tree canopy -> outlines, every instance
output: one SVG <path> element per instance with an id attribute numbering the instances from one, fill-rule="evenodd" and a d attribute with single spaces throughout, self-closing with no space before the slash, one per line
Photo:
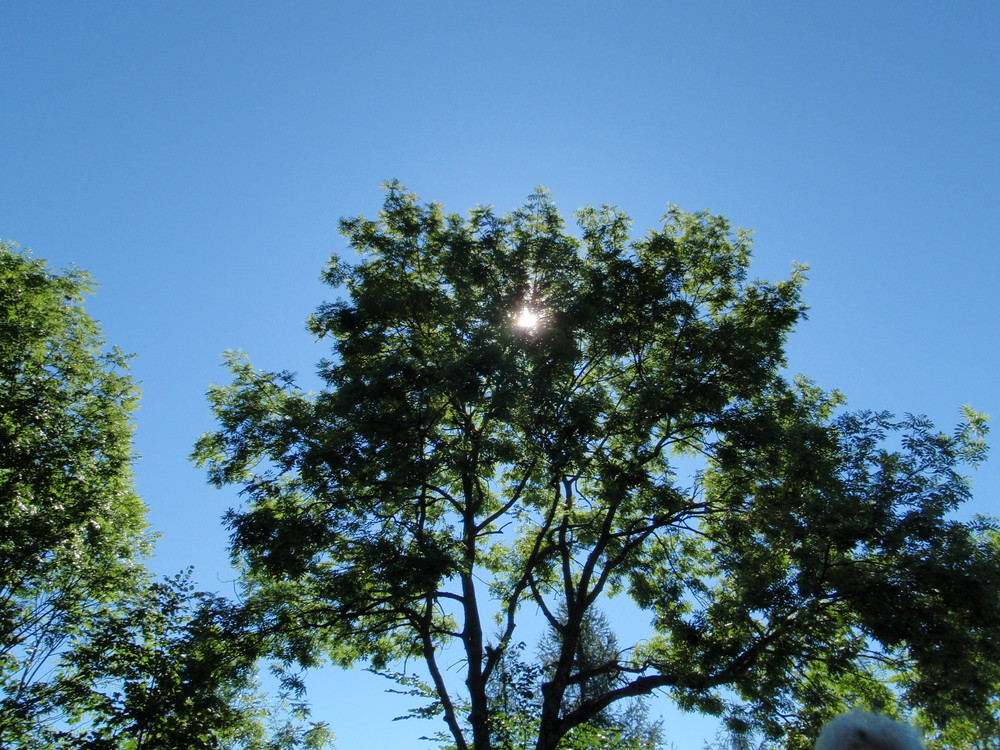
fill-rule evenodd
<path id="1" fill-rule="evenodd" d="M 957 521 L 953 513 L 971 494 L 964 468 L 985 456 L 985 417 L 966 408 L 963 423 L 947 435 L 919 417 L 847 411 L 841 396 L 786 372 L 784 341 L 804 314 L 802 267 L 778 283 L 750 279 L 751 237 L 719 216 L 670 208 L 659 228 L 633 238 L 628 216 L 614 207 L 580 209 L 577 234 L 569 231 L 547 192 L 539 188 L 521 209 L 502 216 L 483 206 L 462 217 L 390 183 L 380 215 L 342 220 L 341 230 L 360 259 L 353 265 L 332 257 L 323 277 L 340 294 L 310 317 L 309 330 L 332 344 L 332 355 L 318 366 L 323 389 L 304 393 L 291 373 L 258 371 L 243 354 L 229 356 L 233 380 L 208 392 L 219 428 L 199 439 L 194 454 L 215 484 L 239 486 L 245 502 L 226 517 L 252 602 L 266 613 L 281 657 L 304 664 L 365 662 L 378 669 L 402 658 L 423 660 L 434 700 L 426 711 L 441 714 L 456 748 L 486 750 L 496 739 L 493 696 L 524 619 L 541 616 L 559 637 L 536 700 L 535 748 L 548 750 L 622 700 L 659 691 L 683 709 L 721 716 L 734 736 L 784 737 L 796 748 L 823 720 L 853 701 L 892 711 L 898 701 L 942 725 L 959 716 L 983 716 L 1000 677 L 1000 562 L 995 525 L 988 519 Z M 596 664 L 576 658 L 590 617 L 606 596 L 628 596 L 650 622 L 649 634 Z M 464 670 L 459 681 L 448 669 L 458 653 Z"/>
<path id="2" fill-rule="evenodd" d="M 107 349 L 100 327 L 85 311 L 82 300 L 94 285 L 88 273 L 78 270 L 55 271 L 12 244 L 0 243 L 0 747 L 39 750 L 141 750 L 145 748 L 222 748 L 264 750 L 323 747 L 331 737 L 322 725 L 304 726 L 305 705 L 268 704 L 256 681 L 262 639 L 249 611 L 217 596 L 195 591 L 185 576 L 156 582 L 145 567 L 153 543 L 145 519 L 146 508 L 133 487 L 132 415 L 140 394 L 128 371 L 128 358 L 115 348 Z"/>
<path id="3" fill-rule="evenodd" d="M 127 358 L 116 348 L 106 352 L 99 328 L 82 308 L 83 295 L 91 290 L 91 278 L 81 270 L 53 273 L 43 263 L 7 244 L 0 244 L 0 535 L 0 686 L 5 710 L 0 713 L 0 741 L 4 744 L 33 721 L 40 697 L 33 690 L 43 665 L 77 633 L 90 604 L 114 600 L 134 586 L 137 561 L 149 550 L 144 507 L 132 488 L 132 414 L 139 392 L 127 371 Z"/>

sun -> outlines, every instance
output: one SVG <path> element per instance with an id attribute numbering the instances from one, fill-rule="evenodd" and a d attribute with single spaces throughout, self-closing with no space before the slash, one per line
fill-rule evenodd
<path id="1" fill-rule="evenodd" d="M 526 305 L 518 314 L 515 322 L 518 327 L 527 330 L 532 330 L 538 327 L 542 320 L 542 314 Z"/>
<path id="2" fill-rule="evenodd" d="M 514 316 L 514 325 L 525 331 L 533 331 L 541 327 L 545 320 L 545 312 L 526 305 Z"/>

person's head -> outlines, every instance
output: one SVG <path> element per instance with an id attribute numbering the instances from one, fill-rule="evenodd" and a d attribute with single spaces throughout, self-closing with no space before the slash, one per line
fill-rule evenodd
<path id="1" fill-rule="evenodd" d="M 825 724 L 815 744 L 815 750 L 923 750 L 923 744 L 915 728 L 906 724 L 860 710 L 854 710 L 833 719 Z"/>

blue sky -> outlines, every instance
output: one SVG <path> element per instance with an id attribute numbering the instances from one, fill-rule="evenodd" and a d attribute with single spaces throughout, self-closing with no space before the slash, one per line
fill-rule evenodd
<path id="1" fill-rule="evenodd" d="M 996 226 L 1000 193 L 1000 4 L 993 2 L 475 2 L 22 2 L 0 6 L 0 102 L 0 233 L 60 267 L 73 263 L 92 272 L 102 285 L 87 307 L 103 323 L 109 342 L 138 355 L 133 369 L 145 392 L 137 420 L 137 482 L 161 539 L 154 568 L 169 572 L 194 563 L 201 586 L 231 591 L 220 516 L 236 495 L 210 489 L 186 458 L 197 435 L 212 425 L 203 393 L 210 381 L 224 379 L 219 353 L 242 347 L 260 367 L 310 372 L 325 350 L 305 333 L 304 318 L 329 295 L 317 279 L 326 258 L 346 248 L 336 231 L 338 217 L 378 211 L 381 181 L 396 177 L 422 197 L 462 212 L 481 202 L 510 211 L 541 183 L 567 214 L 584 204 L 616 203 L 634 217 L 638 234 L 655 225 L 668 202 L 689 210 L 710 209 L 755 232 L 755 274 L 771 279 L 786 276 L 794 260 L 812 266 L 805 296 L 813 311 L 789 343 L 791 368 L 844 391 L 853 407 L 924 413 L 948 427 L 963 403 L 1000 416 L 996 371 L 999 267 Z M 332 673 L 315 680 L 316 714 L 332 722 L 341 750 L 387 744 L 413 748 L 429 727 L 388 721 L 408 706 L 364 674 Z M 1000 457 L 975 473 L 975 511 L 997 514 Z M 667 714 L 678 750 L 700 747 L 712 725 Z"/>

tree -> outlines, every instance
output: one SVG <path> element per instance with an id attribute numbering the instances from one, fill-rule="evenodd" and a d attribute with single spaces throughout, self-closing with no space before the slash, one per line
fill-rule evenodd
<path id="1" fill-rule="evenodd" d="M 790 747 L 851 700 L 920 707 L 937 723 L 983 711 L 1000 666 L 1000 556 L 989 519 L 959 522 L 951 514 L 971 494 L 963 468 L 984 458 L 985 418 L 969 409 L 954 434 L 941 434 L 922 418 L 845 412 L 842 397 L 785 373 L 784 340 L 804 313 L 802 268 L 780 283 L 747 280 L 751 238 L 716 215 L 668 210 L 662 227 L 633 240 L 627 216 L 613 207 L 578 211 L 579 237 L 570 234 L 546 191 L 537 190 L 524 207 L 504 217 L 480 206 L 464 218 L 425 204 L 392 182 L 379 217 L 342 220 L 341 230 L 362 259 L 352 267 L 333 257 L 323 278 L 344 294 L 312 315 L 310 331 L 332 342 L 333 356 L 318 367 L 325 388 L 311 396 L 297 387 L 293 374 L 257 371 L 242 354 L 229 356 L 233 382 L 208 391 L 219 429 L 200 438 L 193 454 L 215 484 L 240 486 L 245 503 L 226 517 L 252 602 L 269 613 L 270 626 L 284 637 L 281 655 L 304 664 L 369 662 L 377 670 L 396 659 L 423 659 L 438 710 L 458 750 L 491 748 L 491 693 L 522 620 L 537 610 L 560 637 L 538 697 L 535 748 L 549 750 L 620 700 L 660 691 L 683 709 L 722 716 L 736 738 L 787 736 Z M 588 616 L 606 595 L 627 595 L 653 619 L 650 636 L 598 667 L 582 668 L 576 656 Z M 601 676 L 603 688 L 574 700 L 575 689 Z M 458 685 L 443 664 L 463 663 Z"/>
<path id="2" fill-rule="evenodd" d="M 564 697 L 565 711 L 570 712 L 585 704 L 588 700 L 609 692 L 625 683 L 623 676 L 614 670 L 609 672 L 606 665 L 617 664 L 622 655 L 615 632 L 605 612 L 595 606 L 588 610 L 582 620 L 574 661 L 570 669 L 582 678 L 568 687 Z M 662 745 L 662 722 L 649 722 L 648 707 L 642 696 L 607 707 L 589 720 L 588 724 L 572 729 L 568 737 L 581 732 L 584 728 L 598 736 L 599 740 L 595 747 L 633 748 L 637 750 L 655 750 Z M 557 664 L 562 651 L 562 639 L 558 630 L 550 624 L 541 644 L 539 657 L 549 677 Z M 561 609 L 558 615 L 560 621 L 567 621 L 565 609 Z M 614 742 L 607 742 L 608 735 L 614 736 Z"/>
<path id="3" fill-rule="evenodd" d="M 127 359 L 117 348 L 106 352 L 99 327 L 82 309 L 83 295 L 91 290 L 91 277 L 79 270 L 55 273 L 11 244 L 0 243 L 0 517 L 0 693 L 0 745 L 7 746 L 31 726 L 42 710 L 43 696 L 39 683 L 53 656 L 78 634 L 93 603 L 112 602 L 134 588 L 139 561 L 149 550 L 143 506 L 132 484 L 131 413 L 137 402 L 138 390 L 127 371 Z"/>
<path id="4" fill-rule="evenodd" d="M 103 607 L 86 637 L 66 653 L 57 687 L 58 703 L 65 707 L 66 723 L 73 728 L 54 733 L 61 747 L 95 750 L 118 748 L 138 750 L 221 748 L 232 750 L 308 750 L 326 747 L 333 737 L 323 724 L 302 725 L 310 712 L 300 699 L 302 688 L 289 679 L 294 706 L 270 704 L 257 679 L 262 640 L 248 611 L 222 597 L 194 590 L 189 570 L 179 576 L 149 583 L 138 596 Z"/>
<path id="5" fill-rule="evenodd" d="M 535 745 L 534 736 L 540 716 L 540 706 L 534 696 L 541 695 L 543 684 L 555 668 L 562 650 L 561 638 L 558 631 L 550 625 L 540 642 L 536 661 L 528 663 L 523 655 L 525 644 L 521 642 L 507 648 L 496 671 L 497 678 L 490 682 L 492 745 L 498 750 L 527 750 Z M 559 744 L 567 750 L 593 750 L 610 747 L 626 750 L 656 750 L 663 747 L 661 721 L 651 722 L 648 717 L 649 709 L 644 698 L 638 697 L 606 708 L 588 721 L 571 729 Z M 608 692 L 623 683 L 621 676 L 609 674 L 604 665 L 617 663 L 622 655 L 609 619 L 602 610 L 590 609 L 582 622 L 572 671 L 587 676 L 567 689 L 564 710 L 571 711 L 584 704 L 590 697 Z M 558 618 L 566 618 L 563 610 Z"/>
<path id="6" fill-rule="evenodd" d="M 0 243 L 0 686 L 0 746 L 6 748 L 112 750 L 219 748 L 275 750 L 324 747 L 330 736 L 322 725 L 302 726 L 306 710 L 290 679 L 292 706 L 270 705 L 254 681 L 264 641 L 250 610 L 192 588 L 187 576 L 155 582 L 145 568 L 152 541 L 145 522 L 145 506 L 134 491 L 131 414 L 139 393 L 127 370 L 127 358 L 117 349 L 106 350 L 98 324 L 82 309 L 83 295 L 93 288 L 89 275 L 79 270 L 56 272 L 11 244 Z"/>

